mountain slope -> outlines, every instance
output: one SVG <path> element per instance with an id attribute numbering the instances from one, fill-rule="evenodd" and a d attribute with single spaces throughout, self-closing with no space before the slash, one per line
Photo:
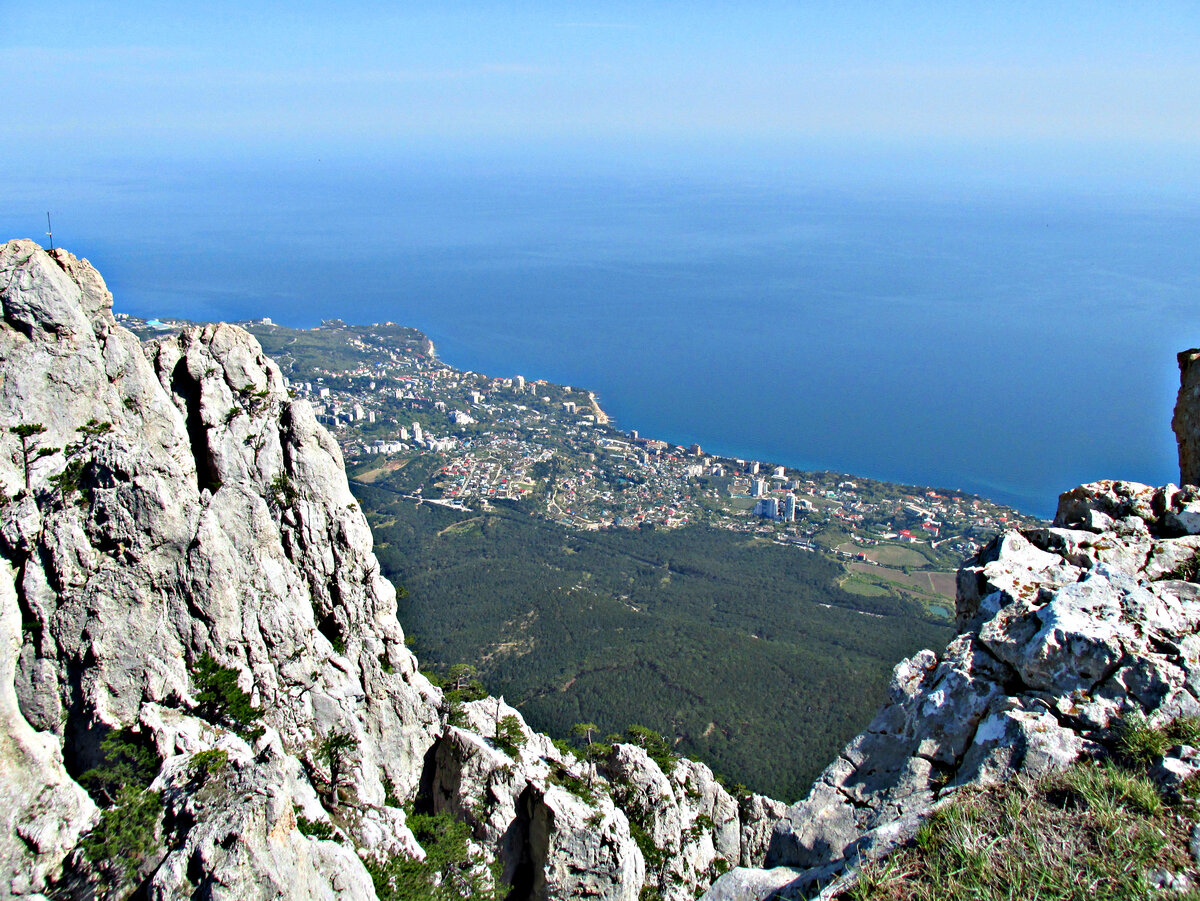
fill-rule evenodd
<path id="1" fill-rule="evenodd" d="M 305 403 L 288 397 L 279 371 L 247 332 L 224 324 L 193 328 L 144 348 L 114 321 L 104 281 L 86 261 L 23 240 L 0 246 L 0 759 L 7 801 L 0 814 L 0 897 L 122 897 L 135 890 L 147 898 L 375 898 L 433 891 L 437 884 L 490 887 L 516 898 L 587 896 L 632 900 L 645 888 L 682 901 L 734 863 L 755 859 L 779 807 L 760 798 L 740 809 L 702 764 L 651 757 L 639 747 L 617 744 L 603 760 L 587 761 L 527 729 L 519 713 L 495 698 L 464 699 L 441 693 L 420 674 L 397 621 L 394 589 L 381 575 L 366 522 L 349 490 L 338 447 Z"/>

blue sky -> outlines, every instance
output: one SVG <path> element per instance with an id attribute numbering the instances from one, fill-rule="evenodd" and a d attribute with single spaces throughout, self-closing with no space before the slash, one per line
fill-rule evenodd
<path id="1" fill-rule="evenodd" d="M 6 123 L 10 148 L 32 157 L 140 147 L 144 152 L 268 147 L 313 148 L 407 142 L 747 142 L 764 146 L 814 140 L 866 145 L 932 142 L 966 146 L 1085 147 L 1117 158 L 1144 153 L 1186 160 L 1200 149 L 1200 8 L 1195 2 L 848 2 L 738 3 L 222 3 L 189 4 L 78 2 L 8 5 L 0 48 L 0 75 L 22 106 Z"/>

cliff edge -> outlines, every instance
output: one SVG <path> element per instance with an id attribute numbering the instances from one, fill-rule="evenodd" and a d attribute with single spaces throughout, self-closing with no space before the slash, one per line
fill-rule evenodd
<path id="1" fill-rule="evenodd" d="M 756 859 L 780 810 L 765 798 L 741 810 L 703 765 L 685 761 L 660 766 L 639 747 L 617 744 L 605 760 L 586 761 L 535 733 L 499 698 L 452 703 L 419 672 L 396 619 L 395 590 L 381 575 L 366 520 L 349 490 L 339 449 L 304 401 L 290 398 L 279 370 L 246 331 L 224 324 L 195 327 L 145 346 L 114 321 L 107 286 L 87 261 L 25 240 L 0 246 L 0 763 L 6 802 L 0 810 L 0 898 L 75 897 L 346 898 L 405 897 L 405 878 L 445 883 L 446 872 L 418 871 L 428 851 L 410 828 L 411 815 L 454 817 L 469 829 L 452 875 L 467 893 L 479 887 L 515 898 L 591 896 L 633 901 L 644 886 L 681 901 L 730 866 Z"/>
<path id="2" fill-rule="evenodd" d="M 855 867 L 911 841 L 931 812 L 951 801 L 960 789 L 1001 784 L 1020 774 L 1035 778 L 1085 759 L 1106 757 L 1124 717 L 1145 715 L 1155 726 L 1200 713 L 1200 490 L 1195 485 L 1154 487 L 1129 482 L 1101 481 L 1063 493 L 1052 527 L 1004 532 L 958 571 L 957 636 L 942 653 L 925 650 L 895 667 L 888 700 L 865 731 L 851 741 L 816 781 L 807 798 L 789 808 L 774 829 L 761 869 L 737 869 L 714 883 L 706 899 L 833 896 L 853 884 Z"/>

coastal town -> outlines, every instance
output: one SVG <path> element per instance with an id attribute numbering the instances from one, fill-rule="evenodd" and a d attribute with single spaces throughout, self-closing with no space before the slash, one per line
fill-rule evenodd
<path id="1" fill-rule="evenodd" d="M 314 329 L 296 330 L 262 320 L 244 323 L 282 368 L 290 392 L 311 402 L 320 420 L 338 436 L 352 479 L 389 488 L 422 503 L 436 503 L 468 510 L 506 502 L 575 530 L 673 528 L 696 524 L 757 535 L 801 550 L 842 556 L 856 572 L 883 565 L 907 574 L 912 569 L 951 569 L 1003 527 L 1036 522 L 1013 510 L 963 492 L 902 485 L 831 472 L 802 472 L 772 461 L 729 458 L 621 429 L 606 415 L 592 391 L 514 375 L 497 377 L 457 369 L 439 360 L 431 341 L 415 330 L 391 324 L 353 327 L 334 319 Z M 146 338 L 185 323 L 127 319 L 125 323 Z"/>

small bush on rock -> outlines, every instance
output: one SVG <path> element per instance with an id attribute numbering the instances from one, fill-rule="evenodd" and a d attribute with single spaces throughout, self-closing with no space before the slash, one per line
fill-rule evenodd
<path id="1" fill-rule="evenodd" d="M 96 866 L 103 895 L 114 894 L 122 886 L 135 880 L 143 863 L 157 845 L 156 827 L 162 811 L 161 795 L 156 792 L 142 791 L 132 787 L 125 787 L 119 791 L 115 806 L 102 811 L 97 825 L 81 842 L 85 857 Z"/>
<path id="2" fill-rule="evenodd" d="M 249 695 L 237 685 L 238 671 L 221 665 L 210 654 L 205 653 L 197 662 L 192 675 L 196 690 L 197 714 L 215 724 L 226 726 L 248 740 L 253 740 L 262 735 L 262 727 L 257 724 L 263 712 L 253 706 Z"/>
<path id="3" fill-rule="evenodd" d="M 519 757 L 521 748 L 526 744 L 527 739 L 516 716 L 510 714 L 502 718 L 497 725 L 492 741 L 494 745 L 510 757 L 515 759 Z"/>
<path id="4" fill-rule="evenodd" d="M 160 770 L 161 761 L 148 736 L 128 728 L 111 730 L 101 743 L 102 761 L 79 777 L 80 782 L 103 808 L 98 824 L 81 840 L 84 857 L 95 866 L 100 897 L 118 896 L 124 886 L 136 878 L 144 862 L 157 845 L 156 829 L 162 808 L 160 794 L 146 790 Z"/>
<path id="5" fill-rule="evenodd" d="M 208 777 L 220 772 L 228 765 L 228 755 L 226 751 L 217 749 L 210 749 L 192 755 L 189 766 L 192 777 L 202 782 L 206 781 Z"/>
<path id="6" fill-rule="evenodd" d="M 505 897 L 508 887 L 500 881 L 498 865 L 488 870 L 470 856 L 470 827 L 447 814 L 414 814 L 408 818 L 407 824 L 426 853 L 424 862 L 402 856 L 383 861 L 366 861 L 379 901 L 457 901 L 461 899 L 500 899 Z"/>

